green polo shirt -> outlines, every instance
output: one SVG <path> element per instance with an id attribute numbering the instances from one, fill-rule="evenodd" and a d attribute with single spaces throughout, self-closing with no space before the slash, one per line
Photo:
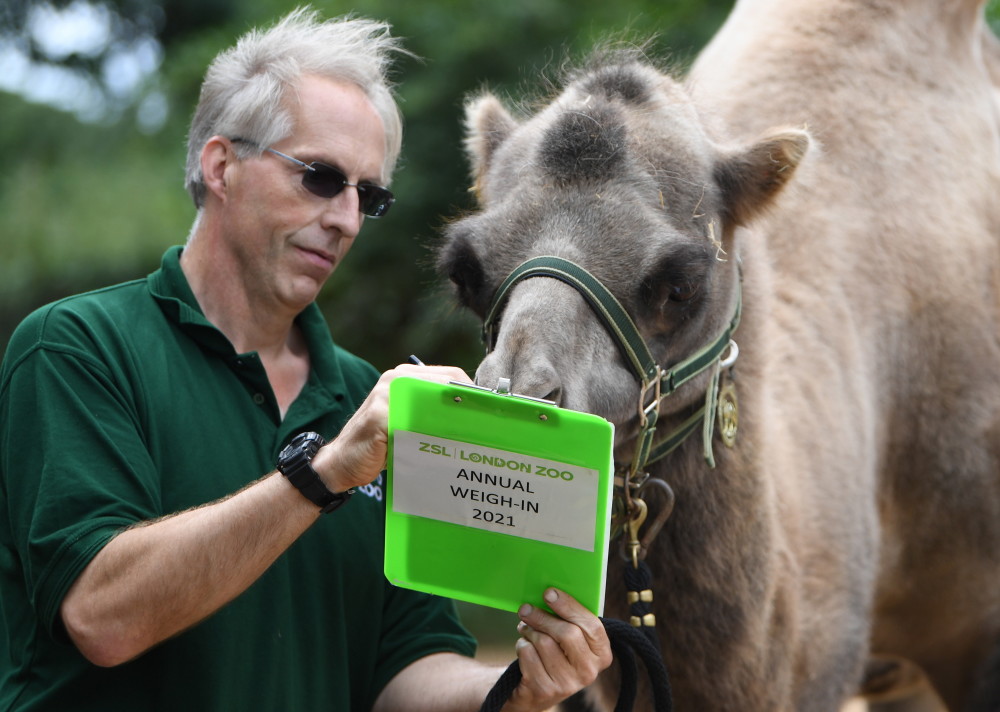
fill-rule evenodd
<path id="1" fill-rule="evenodd" d="M 297 318 L 309 344 L 312 367 L 308 382 L 283 419 L 258 355 L 236 353 L 229 341 L 205 319 L 179 265 L 180 246 L 167 251 L 160 269 L 144 279 L 65 299 L 30 314 L 11 338 L 0 376 L 0 710 L 283 710 L 368 710 L 384 685 L 407 664 L 432 652 L 449 651 L 472 655 L 475 645 L 456 619 L 452 602 L 392 587 L 383 576 L 384 490 L 382 478 L 362 489 L 343 507 L 318 521 L 243 594 L 203 622 L 131 662 L 109 669 L 94 667 L 69 642 L 57 613 L 67 590 L 92 557 L 123 527 L 217 500 L 272 471 L 280 449 L 299 431 L 314 430 L 329 438 L 335 436 L 378 379 L 375 368 L 334 345 L 318 308 L 313 304 Z"/>

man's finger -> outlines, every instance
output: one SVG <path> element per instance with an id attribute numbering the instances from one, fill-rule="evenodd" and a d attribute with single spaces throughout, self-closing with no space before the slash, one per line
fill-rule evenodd
<path id="1" fill-rule="evenodd" d="M 569 643 L 578 636 L 582 635 L 591 651 L 599 656 L 610 655 L 610 644 L 605 630 L 601 621 L 581 604 L 564 592 L 551 588 L 545 592 L 544 599 L 558 617 L 549 614 L 542 610 L 526 604 L 519 609 L 519 615 L 522 621 L 536 630 L 547 634 L 562 643 Z"/>
<path id="2" fill-rule="evenodd" d="M 427 365 L 417 365 L 406 363 L 396 366 L 392 371 L 392 377 L 409 376 L 446 383 L 450 381 L 457 381 L 463 383 L 473 383 L 472 379 L 460 368 L 449 366 Z"/>

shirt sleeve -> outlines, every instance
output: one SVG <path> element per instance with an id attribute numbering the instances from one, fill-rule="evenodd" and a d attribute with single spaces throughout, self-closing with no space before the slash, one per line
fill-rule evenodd
<path id="1" fill-rule="evenodd" d="M 476 641 L 459 620 L 454 601 L 449 599 L 400 588 L 386 581 L 385 585 L 387 589 L 383 614 L 383 624 L 379 652 L 379 664 L 374 681 L 372 697 L 369 706 L 373 705 L 378 695 L 394 676 L 411 663 L 430 654 L 441 652 L 451 652 L 470 657 L 476 653 Z"/>
<path id="2" fill-rule="evenodd" d="M 3 488 L 13 544 L 21 564 L 29 599 L 50 633 L 62 629 L 56 626 L 62 598 L 84 567 L 115 534 L 131 524 L 158 516 L 159 490 L 156 473 L 143 443 L 130 397 L 105 364 L 73 343 L 39 342 L 16 357 L 5 370 L 0 392 L 0 450 L 2 461 Z"/>

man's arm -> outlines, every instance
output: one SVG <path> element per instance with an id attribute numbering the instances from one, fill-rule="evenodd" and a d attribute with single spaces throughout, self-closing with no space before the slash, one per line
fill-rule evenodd
<path id="1" fill-rule="evenodd" d="M 521 638 L 515 647 L 523 679 L 504 708 L 505 712 L 530 712 L 549 709 L 593 682 L 612 662 L 610 644 L 601 621 L 567 594 L 549 588 L 544 597 L 558 617 L 528 605 L 519 610 Z M 440 653 L 417 660 L 394 677 L 380 694 L 374 707 L 375 712 L 473 712 L 478 709 L 504 669 L 486 665 L 452 653 Z"/>
<path id="2" fill-rule="evenodd" d="M 70 639 L 87 659 L 100 666 L 113 666 L 130 660 L 210 615 L 248 588 L 320 515 L 316 506 L 304 498 L 280 473 L 274 473 L 226 499 L 128 529 L 117 535 L 95 556 L 68 591 L 59 609 Z"/>
<path id="3" fill-rule="evenodd" d="M 59 611 L 68 634 L 84 656 L 97 665 L 113 666 L 127 661 L 206 618 L 247 589 L 319 516 L 319 511 L 280 474 L 274 472 L 226 499 L 130 528 L 115 536 L 88 564 L 64 597 Z M 398 375 L 409 375 L 444 382 L 450 379 L 469 380 L 461 370 L 448 368 L 404 366 L 384 374 L 338 437 L 319 451 L 312 464 L 332 492 L 371 483 L 385 464 L 387 441 L 388 384 Z"/>

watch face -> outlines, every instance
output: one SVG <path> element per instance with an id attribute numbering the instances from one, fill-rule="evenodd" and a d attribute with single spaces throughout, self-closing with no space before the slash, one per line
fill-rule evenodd
<path id="1" fill-rule="evenodd" d="M 352 490 L 336 495 L 330 492 L 310 464 L 313 456 L 325 443 L 324 438 L 317 433 L 307 432 L 295 436 L 279 455 L 277 469 L 308 499 L 320 507 L 322 513 L 329 513 L 335 510 L 349 498 Z"/>
<path id="2" fill-rule="evenodd" d="M 291 457 L 295 454 L 297 450 L 304 450 L 304 455 L 311 460 L 320 447 L 325 444 L 324 438 L 317 433 L 313 432 L 306 432 L 295 435 L 289 443 L 279 454 L 279 460 L 283 460 Z"/>

